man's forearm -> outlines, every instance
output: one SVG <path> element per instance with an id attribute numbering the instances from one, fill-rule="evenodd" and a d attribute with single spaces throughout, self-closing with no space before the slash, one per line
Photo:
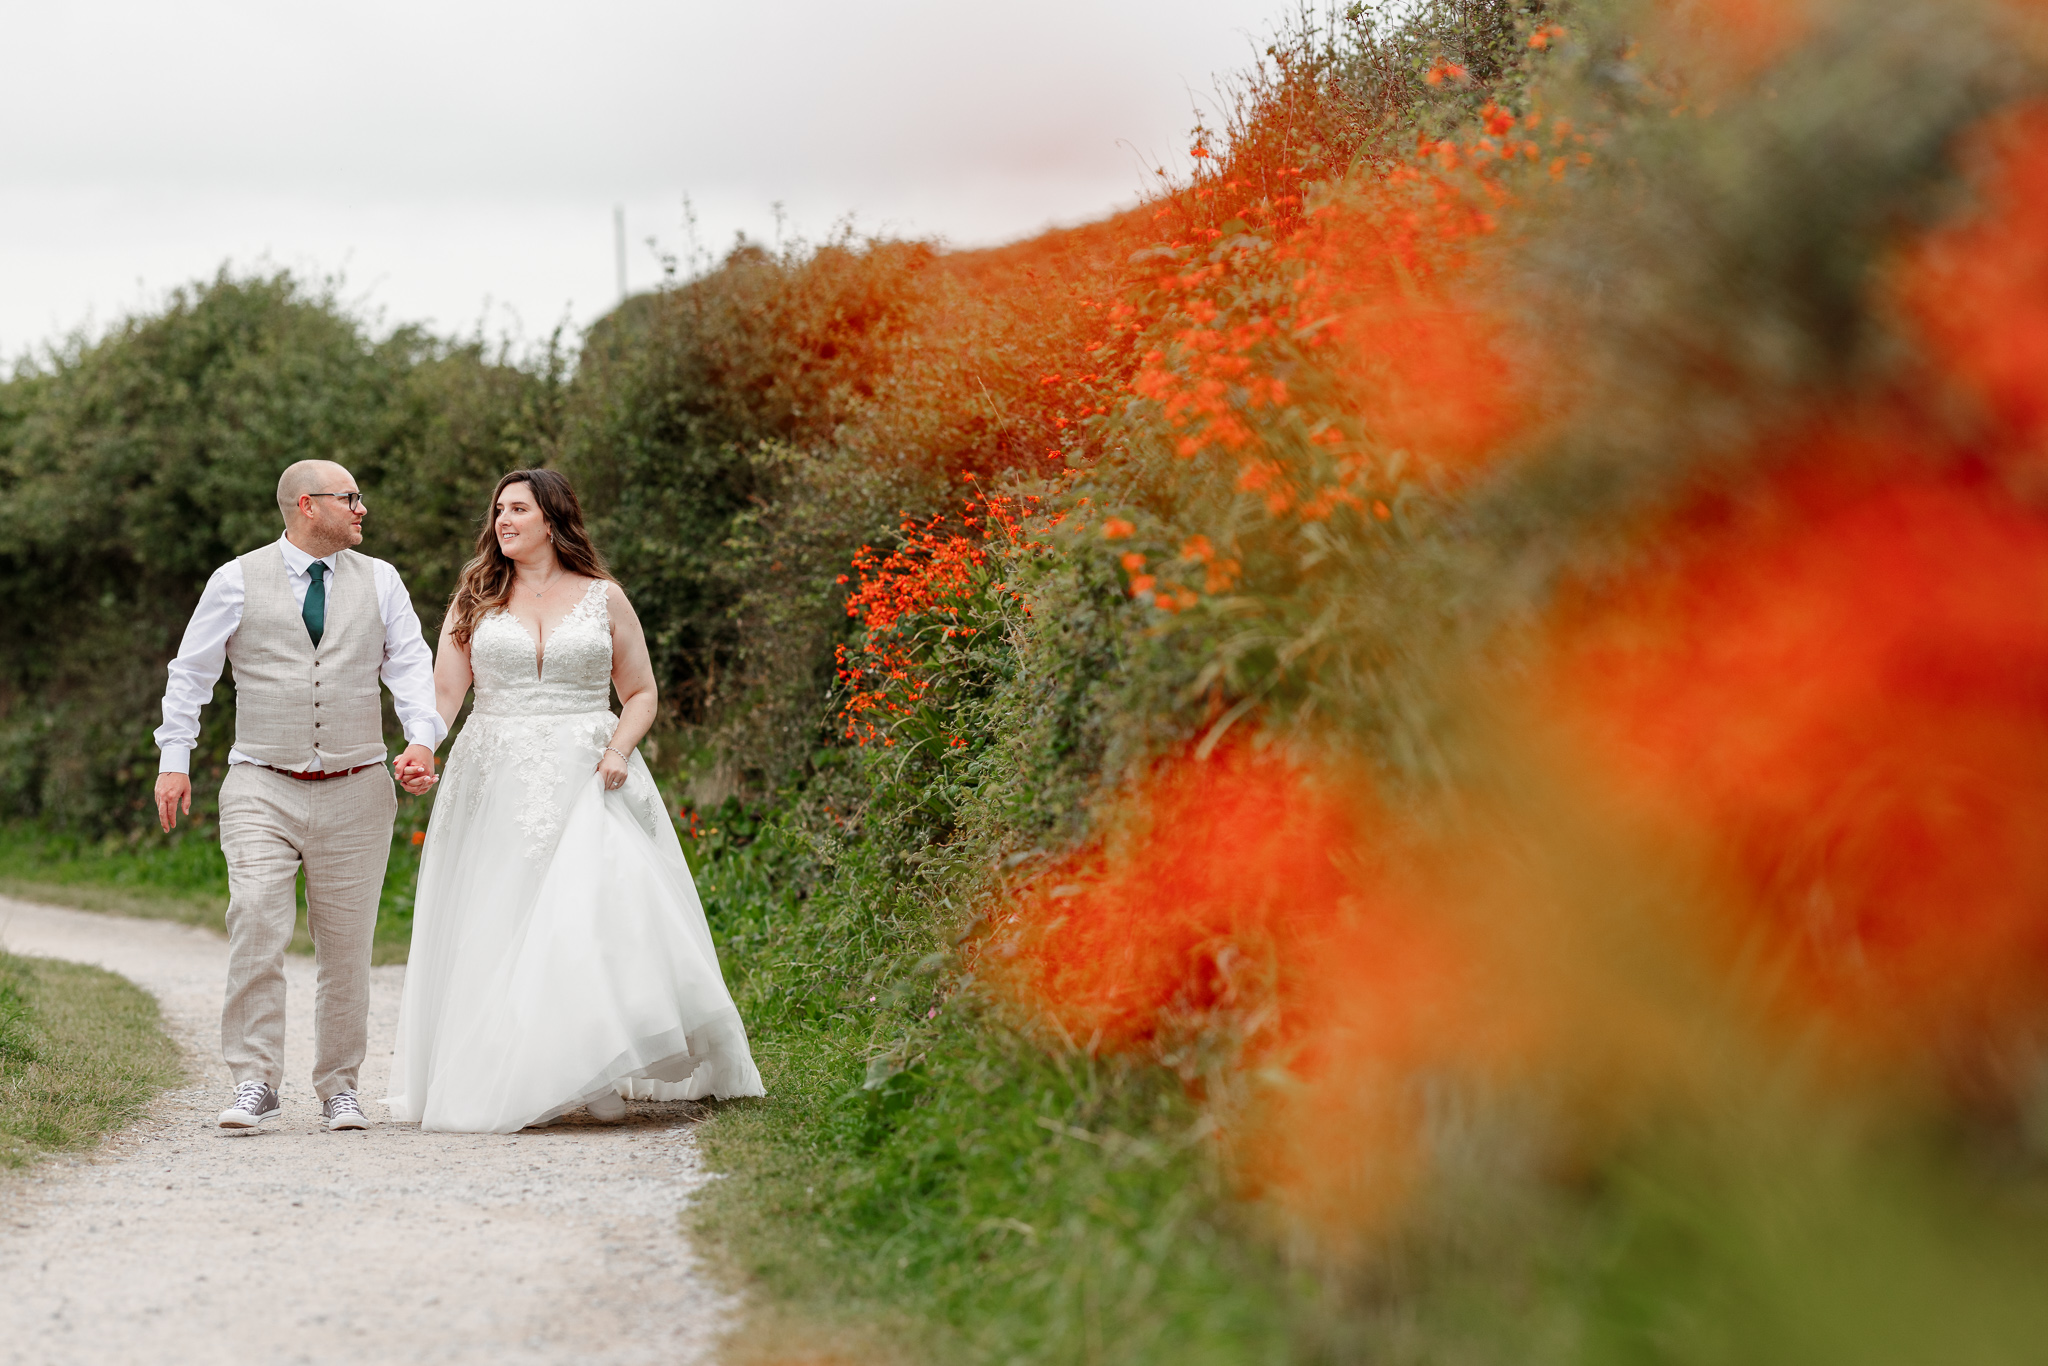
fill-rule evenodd
<path id="1" fill-rule="evenodd" d="M 227 645 L 240 623 L 243 595 L 238 565 L 232 561 L 210 577 L 184 633 L 177 656 L 169 662 L 161 709 L 162 723 L 152 736 L 161 749 L 160 772 L 189 772 L 190 753 L 200 734 L 200 711 L 209 702 L 226 663 Z"/>
<path id="2" fill-rule="evenodd" d="M 422 636 L 419 620 L 395 571 L 379 570 L 380 610 L 385 626 L 385 650 L 379 676 L 392 695 L 394 708 L 407 742 L 435 750 L 449 731 L 438 710 L 433 656 Z"/>

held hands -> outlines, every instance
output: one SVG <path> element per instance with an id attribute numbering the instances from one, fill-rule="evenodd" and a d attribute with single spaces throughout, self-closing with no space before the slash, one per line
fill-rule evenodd
<path id="1" fill-rule="evenodd" d="M 626 761 L 616 750 L 607 748 L 601 756 L 595 770 L 600 777 L 602 787 L 606 791 L 613 791 L 622 787 L 626 780 L 628 771 Z"/>
<path id="2" fill-rule="evenodd" d="M 189 815 L 191 808 L 191 786 L 189 774 L 165 772 L 158 775 L 153 792 L 161 828 L 168 833 L 176 827 L 180 813 Z M 411 745 L 394 764 L 394 775 L 401 786 L 412 795 L 421 795 L 436 784 L 435 761 L 432 751 L 421 745 Z"/>
<path id="3" fill-rule="evenodd" d="M 189 815 L 191 808 L 191 785 L 188 773 L 164 772 L 158 775 L 153 793 L 162 829 L 167 833 L 175 828 L 180 811 Z"/>
<path id="4" fill-rule="evenodd" d="M 393 774 L 399 785 L 410 795 L 423 795 L 439 781 L 435 775 L 435 760 L 433 752 L 424 745 L 414 744 L 409 746 L 394 763 Z"/>

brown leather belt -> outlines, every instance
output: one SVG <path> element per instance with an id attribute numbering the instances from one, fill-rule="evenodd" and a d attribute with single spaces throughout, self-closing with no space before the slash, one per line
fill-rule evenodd
<path id="1" fill-rule="evenodd" d="M 381 767 L 381 761 L 374 763 L 359 765 L 342 771 L 295 771 L 260 763 L 256 766 L 302 781 L 314 782 L 345 777 L 372 768 Z"/>

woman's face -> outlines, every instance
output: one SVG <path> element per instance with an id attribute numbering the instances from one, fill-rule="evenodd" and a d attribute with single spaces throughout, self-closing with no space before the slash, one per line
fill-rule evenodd
<path id="1" fill-rule="evenodd" d="M 549 528 L 528 484 L 518 482 L 506 485 L 499 493 L 494 506 L 494 527 L 501 549 L 511 559 L 530 562 L 548 553 L 550 548 Z"/>

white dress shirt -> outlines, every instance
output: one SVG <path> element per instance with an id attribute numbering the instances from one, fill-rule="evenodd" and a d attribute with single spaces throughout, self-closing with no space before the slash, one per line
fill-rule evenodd
<path id="1" fill-rule="evenodd" d="M 210 578 L 188 624 L 177 657 L 171 661 L 162 706 L 163 723 L 153 735 L 161 751 L 160 772 L 189 773 L 190 753 L 199 735 L 201 708 L 209 702 L 226 661 L 228 643 L 241 623 L 245 593 L 242 568 L 238 558 L 218 568 Z M 379 676 L 392 693 L 397 715 L 407 742 L 435 749 L 448 733 L 436 707 L 432 655 L 422 636 L 421 625 L 396 569 L 385 561 L 370 558 L 386 642 Z M 310 567 L 315 559 L 283 537 L 279 542 L 294 598 L 302 610 L 311 582 Z M 335 555 L 323 558 L 330 612 L 333 604 Z M 302 771 L 318 770 L 322 764 L 310 745 Z M 230 750 L 230 764 L 255 762 L 237 750 Z"/>

